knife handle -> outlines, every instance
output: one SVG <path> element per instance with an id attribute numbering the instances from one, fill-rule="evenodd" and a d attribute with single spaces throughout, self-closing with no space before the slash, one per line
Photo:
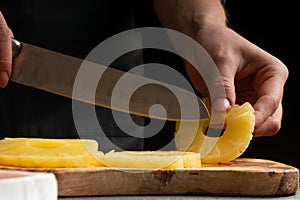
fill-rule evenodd
<path id="1" fill-rule="evenodd" d="M 13 59 L 17 57 L 19 54 L 22 47 L 22 43 L 17 40 L 13 38 L 12 39 L 12 57 Z"/>

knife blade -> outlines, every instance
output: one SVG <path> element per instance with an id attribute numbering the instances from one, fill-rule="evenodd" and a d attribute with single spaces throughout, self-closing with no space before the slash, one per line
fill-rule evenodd
<path id="1" fill-rule="evenodd" d="M 57 52 L 29 44 L 12 39 L 13 65 L 11 80 L 17 83 L 45 91 L 98 106 L 99 106 L 136 115 L 153 118 L 173 121 L 184 120 L 197 120 L 209 117 L 209 113 L 204 103 L 194 93 L 179 87 L 138 75 L 119 70 L 92 62 L 87 61 Z M 101 80 L 93 98 L 87 97 L 90 92 L 85 83 L 77 86 L 76 91 L 80 90 L 82 95 L 78 95 L 74 94 L 74 86 L 77 74 L 83 62 L 91 68 L 95 68 L 102 73 Z M 126 83 L 129 88 L 138 88 L 129 98 L 124 90 L 115 93 L 115 87 L 119 80 L 125 76 L 126 78 Z M 196 100 L 197 109 L 188 103 L 181 105 L 178 96 L 182 97 L 184 102 L 189 102 L 189 100 Z M 152 105 L 162 105 L 165 109 L 166 113 L 160 111 L 161 107 Z M 151 112 L 148 111 L 151 107 Z"/>

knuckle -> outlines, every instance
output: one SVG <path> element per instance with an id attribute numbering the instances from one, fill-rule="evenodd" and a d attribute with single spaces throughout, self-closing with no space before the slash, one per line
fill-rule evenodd
<path id="1" fill-rule="evenodd" d="M 284 67 L 282 67 L 282 73 L 281 71 L 282 75 L 286 78 L 284 79 L 287 79 L 289 75 L 289 70 L 288 69 L 284 64 Z"/>
<path id="2" fill-rule="evenodd" d="M 268 105 L 269 108 L 273 108 L 274 109 L 270 112 L 274 113 L 279 106 L 281 102 L 281 99 L 277 98 L 276 98 L 273 96 L 269 95 L 265 95 L 264 98 L 265 104 Z"/>
<path id="3" fill-rule="evenodd" d="M 233 59 L 234 61 L 234 57 L 232 53 L 228 51 L 224 50 L 220 50 L 215 52 L 214 52 L 212 56 L 214 61 L 215 62 L 217 66 L 231 66 L 229 65 L 227 64 L 230 63 Z"/>
<path id="4" fill-rule="evenodd" d="M 273 65 L 277 67 L 273 67 L 278 70 L 273 70 L 273 73 L 278 74 L 280 74 L 283 78 L 284 76 L 284 80 L 285 78 L 286 80 L 289 75 L 289 71 L 288 67 L 281 61 L 282 60 L 276 59 L 274 64 Z"/>
<path id="5" fill-rule="evenodd" d="M 269 134 L 272 136 L 278 133 L 281 127 L 281 121 L 275 120 L 273 117 L 270 121 L 270 127 Z"/>

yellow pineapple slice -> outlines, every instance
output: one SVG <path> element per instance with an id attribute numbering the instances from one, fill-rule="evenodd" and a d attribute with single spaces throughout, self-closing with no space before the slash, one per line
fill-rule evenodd
<path id="1" fill-rule="evenodd" d="M 229 110 L 225 114 L 225 120 L 223 133 L 220 132 L 221 137 L 210 137 L 205 135 L 206 131 L 209 130 L 208 127 L 211 127 L 209 119 L 199 121 L 201 122 L 192 122 L 184 121 L 176 123 L 175 142 L 177 149 L 182 151 L 186 151 L 199 152 L 202 156 L 202 163 L 218 163 L 227 162 L 232 160 L 240 156 L 248 147 L 252 138 L 252 134 L 254 130 L 255 121 L 254 110 L 250 103 L 247 102 L 241 105 L 235 105 Z M 210 107 L 209 103 L 206 98 L 205 102 L 208 107 Z M 180 126 L 181 126 L 180 134 L 177 134 Z M 191 134 L 196 132 L 196 134 Z"/>
<path id="2" fill-rule="evenodd" d="M 124 168 L 134 168 L 157 169 L 167 169 L 188 168 L 194 168 L 201 167 L 201 158 L 199 153 L 190 152 L 170 151 L 119 151 L 121 152 L 110 151 L 101 157 L 101 162 L 105 165 L 109 167 Z"/>
<path id="3" fill-rule="evenodd" d="M 52 139 L 30 138 L 6 138 L 0 141 L 0 165 L 16 166 L 21 167 L 41 167 L 45 168 L 60 167 L 84 167 L 92 165 L 101 165 L 98 160 L 102 155 L 103 153 L 98 151 L 98 144 L 96 140 L 86 139 Z"/>

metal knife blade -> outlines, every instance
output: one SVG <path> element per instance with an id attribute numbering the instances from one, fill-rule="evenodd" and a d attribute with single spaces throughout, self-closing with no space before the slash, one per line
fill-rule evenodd
<path id="1" fill-rule="evenodd" d="M 191 92 L 175 86 L 123 71 L 91 62 L 87 62 L 90 67 L 94 67 L 103 72 L 101 77 L 101 81 L 97 87 L 97 91 L 92 99 L 87 98 L 83 95 L 75 96 L 73 90 L 77 74 L 84 60 L 29 44 L 12 39 L 13 53 L 13 66 L 11 80 L 17 83 L 59 95 L 85 102 L 91 104 L 132 114 L 159 119 L 175 121 L 182 120 L 197 120 L 209 117 L 209 113 L 205 105 L 200 98 Z M 128 100 L 128 96 L 124 95 L 125 91 L 114 92 L 114 87 L 120 78 L 126 75 L 126 84 L 132 88 L 138 88 Z M 185 102 L 191 99 L 196 99 L 199 115 L 195 114 L 195 107 L 190 106 L 190 104 L 180 105 L 176 95 L 183 97 Z M 153 107 L 154 103 L 162 106 L 166 109 L 166 113 L 161 112 L 159 107 Z M 83 84 L 81 89 L 85 95 L 87 88 Z M 150 108 L 152 108 L 152 112 L 148 113 Z"/>

